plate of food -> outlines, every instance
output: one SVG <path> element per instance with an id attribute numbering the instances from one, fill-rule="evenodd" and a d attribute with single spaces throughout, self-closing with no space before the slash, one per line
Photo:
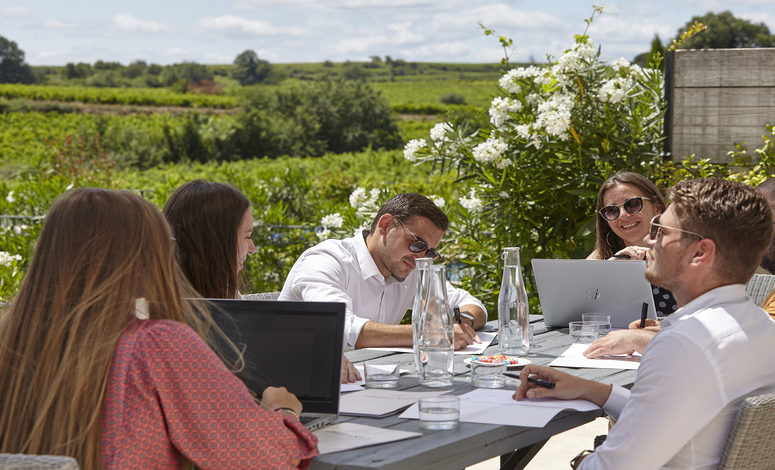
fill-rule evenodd
<path id="1" fill-rule="evenodd" d="M 493 364 L 493 365 L 505 362 L 508 368 L 516 368 L 532 363 L 529 359 L 519 357 L 502 355 L 477 355 L 465 359 L 464 363 L 470 366 L 471 362 L 475 361 L 479 363 L 489 364 Z"/>

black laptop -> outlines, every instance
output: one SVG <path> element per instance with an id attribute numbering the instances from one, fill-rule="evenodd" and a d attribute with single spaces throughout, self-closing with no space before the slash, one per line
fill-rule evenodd
<path id="1" fill-rule="evenodd" d="M 314 430 L 335 420 L 338 416 L 345 309 L 345 303 L 206 299 L 210 304 L 214 320 L 232 341 L 244 352 L 245 368 L 237 374 L 256 396 L 260 397 L 267 386 L 282 386 L 296 395 L 303 405 L 302 422 L 310 429 Z"/>

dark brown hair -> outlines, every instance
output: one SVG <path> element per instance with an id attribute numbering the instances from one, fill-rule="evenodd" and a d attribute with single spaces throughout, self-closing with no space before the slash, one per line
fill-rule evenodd
<path id="1" fill-rule="evenodd" d="M 150 319 L 169 319 L 186 323 L 204 338 L 210 335 L 213 324 L 208 312 L 182 300 L 195 294 L 175 262 L 169 226 L 157 208 L 132 192 L 82 187 L 60 196 L 48 211 L 30 265 L 16 296 L 0 324 L 0 452 L 67 455 L 76 459 L 82 468 L 102 468 L 101 425 L 111 363 L 119 339 L 124 330 L 135 318 L 135 303 L 138 296 L 146 299 Z"/>
<path id="2" fill-rule="evenodd" d="M 714 242 L 716 246 L 718 260 L 715 266 L 716 276 L 725 281 L 745 284 L 750 279 L 759 263 L 762 255 L 772 240 L 772 215 L 765 195 L 742 183 L 716 178 L 682 181 L 673 186 L 668 193 L 679 228 L 698 233 Z M 696 239 L 694 235 L 682 233 L 682 239 L 688 237 Z"/>
<path id="3" fill-rule="evenodd" d="M 429 198 L 417 193 L 403 193 L 395 196 L 383 204 L 378 211 L 373 221 L 370 229 L 372 233 L 376 230 L 377 224 L 380 218 L 386 214 L 391 214 L 394 218 L 403 223 L 408 223 L 412 216 L 417 216 L 427 218 L 437 227 L 445 233 L 449 225 L 449 220 L 442 210 L 432 202 Z"/>
<path id="4" fill-rule="evenodd" d="M 182 269 L 195 289 L 205 298 L 235 298 L 238 292 L 238 229 L 245 211 L 249 209 L 250 203 L 246 196 L 238 190 L 226 184 L 197 179 L 186 183 L 176 189 L 164 205 L 163 212 L 173 230 L 176 241 L 176 255 Z"/>
<path id="5" fill-rule="evenodd" d="M 660 212 L 664 212 L 666 205 L 664 197 L 659 190 L 650 180 L 639 174 L 632 172 L 620 172 L 610 177 L 602 184 L 598 193 L 596 208 L 596 237 L 595 250 L 599 259 L 608 259 L 615 253 L 626 247 L 625 243 L 619 236 L 614 233 L 609 224 L 599 213 L 600 209 L 604 206 L 604 197 L 607 190 L 615 186 L 622 184 L 630 185 L 638 188 L 641 192 L 640 196 L 647 197 L 657 208 Z"/>

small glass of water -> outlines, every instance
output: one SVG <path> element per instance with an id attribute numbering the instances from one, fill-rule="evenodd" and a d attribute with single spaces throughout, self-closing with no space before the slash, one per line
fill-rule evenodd
<path id="1" fill-rule="evenodd" d="M 495 361 L 481 361 L 472 359 L 470 363 L 471 369 L 471 382 L 474 387 L 483 388 L 501 388 L 505 386 L 505 377 L 502 375 L 506 370 L 507 365 L 505 360 Z"/>
<path id="2" fill-rule="evenodd" d="M 572 343 L 591 343 L 599 337 L 599 325 L 595 322 L 573 321 L 569 323 L 569 329 Z"/>
<path id="3" fill-rule="evenodd" d="M 364 381 L 367 388 L 394 388 L 398 385 L 400 374 L 400 365 L 396 362 L 385 363 L 369 362 L 364 363 Z"/>
<path id="4" fill-rule="evenodd" d="M 599 328 L 599 336 L 601 337 L 607 335 L 611 330 L 611 322 L 610 315 L 606 314 L 596 313 L 582 313 L 582 321 L 587 322 L 594 322 L 598 324 Z"/>
<path id="5" fill-rule="evenodd" d="M 418 408 L 421 428 L 432 430 L 440 430 L 453 429 L 457 427 L 460 413 L 459 414 L 460 405 L 458 396 L 450 395 L 443 395 L 439 396 L 425 397 L 418 399 Z"/>

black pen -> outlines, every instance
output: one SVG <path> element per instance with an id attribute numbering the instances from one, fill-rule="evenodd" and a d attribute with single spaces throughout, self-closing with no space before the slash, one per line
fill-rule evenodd
<path id="1" fill-rule="evenodd" d="M 456 323 L 461 324 L 462 324 L 462 321 L 460 309 L 457 305 L 456 307 L 453 308 L 453 309 L 455 320 Z"/>
<path id="2" fill-rule="evenodd" d="M 648 304 L 645 302 L 643 302 L 642 307 L 641 315 L 640 328 L 644 328 L 647 316 L 648 308 Z"/>
<path id="3" fill-rule="evenodd" d="M 613 256 L 614 258 L 625 259 L 629 259 L 631 258 L 630 255 L 629 255 L 625 253 L 621 253 L 623 254 L 614 254 Z"/>
<path id="4" fill-rule="evenodd" d="M 528 377 L 527 381 L 533 383 L 539 387 L 550 388 L 550 389 L 555 387 L 555 383 L 550 381 L 541 380 L 534 377 Z M 520 375 L 512 373 L 506 373 L 502 374 L 510 378 L 520 379 Z"/>

